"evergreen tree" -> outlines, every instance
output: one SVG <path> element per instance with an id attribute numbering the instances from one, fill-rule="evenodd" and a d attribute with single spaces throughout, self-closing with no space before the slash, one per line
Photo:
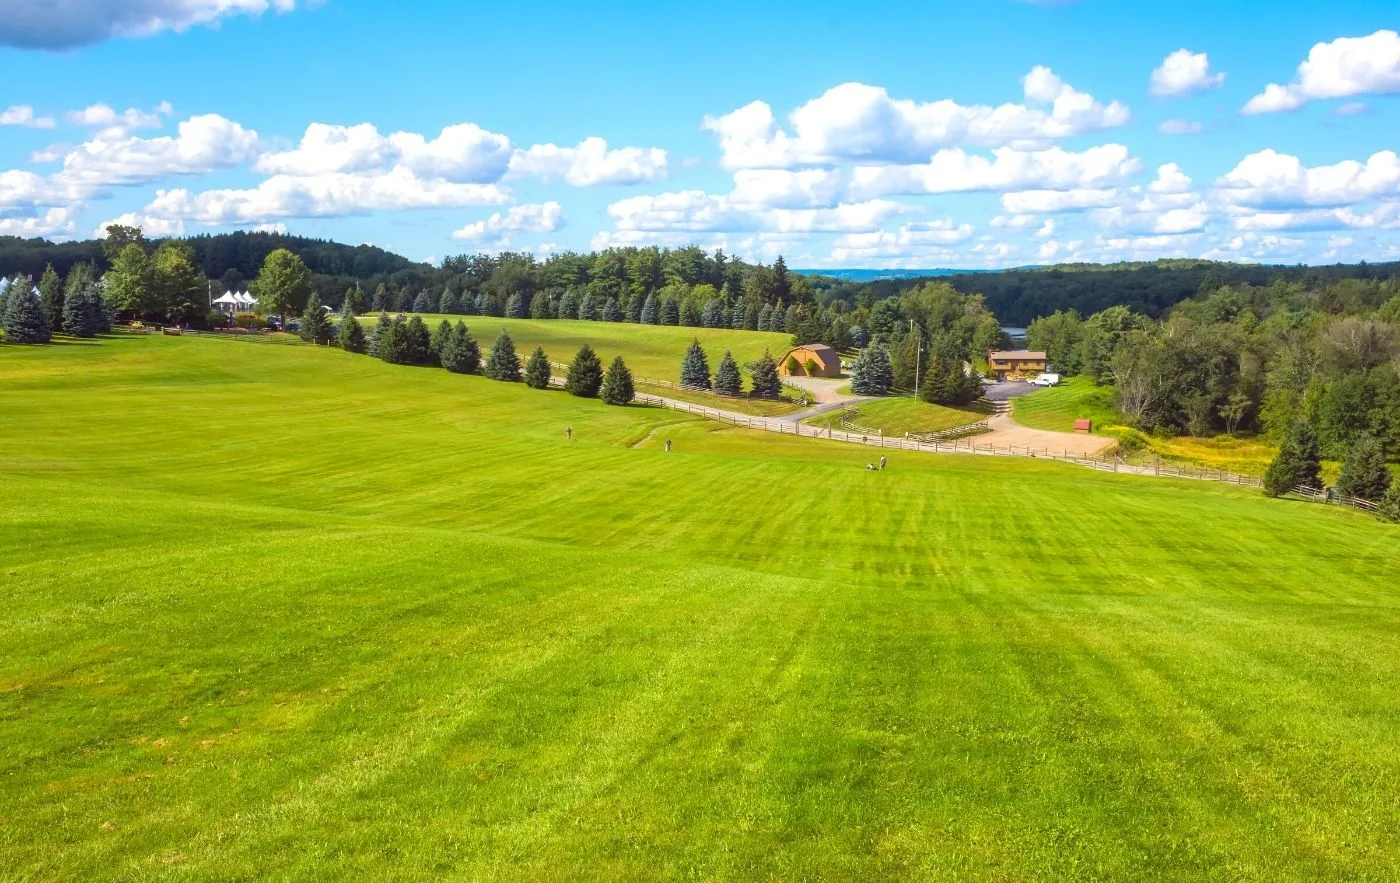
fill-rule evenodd
<path id="1" fill-rule="evenodd" d="M 602 321 L 609 322 L 620 322 L 622 318 L 621 312 L 616 299 L 610 297 L 604 304 L 601 314 Z"/>
<path id="2" fill-rule="evenodd" d="M 660 308 L 660 320 L 659 324 L 667 326 L 678 326 L 680 323 L 680 315 L 679 306 L 673 298 L 668 297 L 662 300 Z"/>
<path id="3" fill-rule="evenodd" d="M 3 326 L 6 343 L 23 344 L 38 344 L 51 342 L 51 330 L 41 302 L 28 279 L 18 276 L 10 285 L 6 299 Z"/>
<path id="4" fill-rule="evenodd" d="M 711 389 L 710 371 L 707 358 L 697 339 L 693 339 L 686 352 L 680 374 L 680 382 L 683 387 L 702 389 Z"/>
<path id="5" fill-rule="evenodd" d="M 536 293 L 532 298 L 530 304 L 530 315 L 532 319 L 549 319 L 554 317 L 548 292 L 541 291 Z"/>
<path id="6" fill-rule="evenodd" d="M 363 307 L 359 302 L 360 293 L 358 287 L 348 287 L 342 298 L 341 313 L 342 317 L 348 311 L 351 316 L 356 313 Z"/>
<path id="7" fill-rule="evenodd" d="M 381 357 L 382 345 L 392 327 L 391 321 L 387 313 L 381 311 L 378 317 L 376 325 L 371 332 L 367 346 L 367 354 L 376 357 Z"/>
<path id="8" fill-rule="evenodd" d="M 701 319 L 700 312 L 689 298 L 681 303 L 680 308 L 679 323 L 684 326 L 691 327 L 701 327 Z"/>
<path id="9" fill-rule="evenodd" d="M 453 327 L 449 321 L 444 318 L 434 330 L 430 339 L 429 351 L 432 358 L 440 360 L 443 351 L 442 347 L 449 341 L 453 334 Z"/>
<path id="10" fill-rule="evenodd" d="M 1267 469 L 1263 481 L 1263 490 L 1266 495 L 1274 497 L 1282 496 L 1300 485 L 1319 488 L 1322 484 L 1320 474 L 1320 446 L 1315 432 L 1307 422 L 1299 420 L 1293 424 L 1278 453 Z"/>
<path id="11" fill-rule="evenodd" d="M 18 284 L 21 277 L 17 274 L 15 279 L 8 282 L 4 285 L 0 287 L 0 322 L 3 322 L 3 318 L 8 308 L 9 299 L 12 288 L 17 291 L 16 285 Z"/>
<path id="12" fill-rule="evenodd" d="M 573 319 L 578 318 L 580 297 L 578 290 L 573 287 L 566 289 L 559 302 L 556 315 L 561 319 Z"/>
<path id="13" fill-rule="evenodd" d="M 370 311 L 383 313 L 389 307 L 385 285 L 381 282 L 377 287 L 372 297 L 370 307 Z"/>
<path id="14" fill-rule="evenodd" d="M 606 404 L 620 406 L 630 403 L 635 398 L 635 389 L 631 373 L 619 355 L 611 363 L 602 384 L 601 397 Z"/>
<path id="15" fill-rule="evenodd" d="M 484 292 L 478 292 L 473 301 L 473 305 L 474 313 L 478 315 L 491 315 L 490 303 Z"/>
<path id="16" fill-rule="evenodd" d="M 733 304 L 731 311 L 729 327 L 735 330 L 743 330 L 746 326 L 746 320 L 747 310 L 745 306 L 742 302 L 737 302 Z M 755 323 L 756 321 L 756 311 L 755 313 Z"/>
<path id="17" fill-rule="evenodd" d="M 316 343 L 329 342 L 333 334 L 317 293 L 313 291 L 307 301 L 305 310 L 301 318 L 298 333 L 303 339 Z"/>
<path id="18" fill-rule="evenodd" d="M 398 313 L 409 313 L 413 312 L 414 295 L 406 284 L 398 293 L 395 302 L 395 308 Z"/>
<path id="19" fill-rule="evenodd" d="M 800 326 L 802 318 L 801 311 L 797 304 L 791 304 L 786 310 L 783 315 L 782 326 L 782 330 L 790 334 L 795 334 Z"/>
<path id="20" fill-rule="evenodd" d="M 64 314 L 62 318 L 62 328 L 70 335 L 81 338 L 93 338 L 102 327 L 104 306 L 94 283 L 89 283 L 64 296 Z"/>
<path id="21" fill-rule="evenodd" d="M 431 301 L 426 290 L 423 290 L 418 293 L 413 302 L 412 307 L 412 312 L 425 314 L 433 312 Z"/>
<path id="22" fill-rule="evenodd" d="M 878 342 L 862 350 L 852 366 L 851 375 L 851 391 L 858 395 L 881 396 L 888 394 L 894 383 L 894 374 L 888 351 Z"/>
<path id="23" fill-rule="evenodd" d="M 64 304 L 64 296 L 63 282 L 51 264 L 48 264 L 38 284 L 40 301 L 45 313 L 46 318 L 51 329 L 63 328 Z"/>
<path id="24" fill-rule="evenodd" d="M 426 325 L 417 314 L 411 316 L 405 326 L 403 350 L 408 360 L 406 364 L 421 365 L 431 363 L 434 359 L 431 349 L 431 334 Z"/>
<path id="25" fill-rule="evenodd" d="M 641 309 L 640 316 L 640 320 L 641 324 L 654 325 L 658 324 L 660 320 L 659 312 L 656 300 L 654 294 L 648 293 Z"/>
<path id="26" fill-rule="evenodd" d="M 714 379 L 714 392 L 728 396 L 739 396 L 743 393 L 741 373 L 730 351 L 726 350 L 716 371 Z"/>
<path id="27" fill-rule="evenodd" d="M 643 304 L 643 298 L 634 296 L 628 299 L 626 307 L 623 312 L 625 321 L 636 324 L 641 322 L 641 311 Z"/>
<path id="28" fill-rule="evenodd" d="M 1375 502 L 1382 499 L 1392 483 L 1392 476 L 1387 468 L 1385 448 L 1381 440 L 1365 433 L 1348 450 L 1337 486 L 1341 493 Z"/>
<path id="29" fill-rule="evenodd" d="M 862 327 L 858 325 L 853 325 L 848 329 L 847 334 L 848 340 L 851 347 L 859 349 L 867 346 L 869 342 L 869 337 Z"/>
<path id="30" fill-rule="evenodd" d="M 760 310 L 756 304 L 750 304 L 745 307 L 743 323 L 743 328 L 749 330 L 758 330 L 759 326 Z"/>
<path id="31" fill-rule="evenodd" d="M 772 309 L 769 305 L 764 304 L 759 311 L 757 319 L 756 330 L 767 332 L 772 329 Z"/>
<path id="32" fill-rule="evenodd" d="M 1400 481 L 1393 481 L 1384 497 L 1379 502 L 1376 514 L 1380 519 L 1391 522 L 1400 522 Z"/>
<path id="33" fill-rule="evenodd" d="M 378 355 L 381 360 L 393 364 L 410 364 L 409 343 L 406 332 L 406 321 L 403 316 L 398 315 L 380 337 L 377 348 Z"/>
<path id="34" fill-rule="evenodd" d="M 704 327 L 711 328 L 717 328 L 725 326 L 722 304 L 718 298 L 712 298 L 706 302 L 701 312 L 701 323 Z"/>
<path id="35" fill-rule="evenodd" d="M 754 397 L 765 398 L 776 398 L 782 395 L 782 385 L 777 368 L 777 364 L 769 352 L 765 351 L 764 355 L 752 367 L 752 387 L 750 395 Z"/>
<path id="36" fill-rule="evenodd" d="M 365 334 L 362 327 L 356 318 L 352 315 L 341 319 L 337 329 L 337 341 L 340 348 L 347 352 L 360 354 L 366 352 L 367 344 Z"/>
<path id="37" fill-rule="evenodd" d="M 581 320 L 595 320 L 597 317 L 597 311 L 593 294 L 590 292 L 585 292 L 579 302 L 579 305 L 577 318 Z"/>
<path id="38" fill-rule="evenodd" d="M 535 389 L 545 389 L 549 388 L 552 371 L 552 367 L 542 347 L 537 346 L 531 354 L 526 363 L 524 383 L 528 386 Z"/>
<path id="39" fill-rule="evenodd" d="M 341 321 L 354 317 L 356 312 L 351 295 L 348 292 L 346 297 L 343 301 L 340 316 Z"/>
<path id="40" fill-rule="evenodd" d="M 485 374 L 492 379 L 500 381 L 515 382 L 520 380 L 520 362 L 515 350 L 513 342 L 508 333 L 503 329 L 496 339 L 488 356 L 485 366 Z"/>
<path id="41" fill-rule="evenodd" d="M 510 295 L 506 303 L 505 312 L 505 317 L 518 319 L 525 318 L 527 314 L 525 301 L 521 292 L 517 291 Z"/>
<path id="42" fill-rule="evenodd" d="M 439 312 L 446 314 L 459 314 L 461 310 L 460 302 L 455 293 L 449 288 L 445 288 L 441 296 L 439 303 Z"/>
<path id="43" fill-rule="evenodd" d="M 443 337 L 439 353 L 440 364 L 451 373 L 474 374 L 480 367 L 481 362 L 479 345 L 470 334 L 466 325 L 460 319 Z"/>
<path id="44" fill-rule="evenodd" d="M 575 396 L 589 398 L 597 397 L 603 381 L 603 370 L 600 359 L 588 344 L 583 344 L 570 364 L 565 386 L 568 392 Z"/>
<path id="45" fill-rule="evenodd" d="M 469 292 L 463 292 L 460 299 L 461 308 L 463 315 L 479 315 L 480 311 L 477 304 L 477 297 Z"/>

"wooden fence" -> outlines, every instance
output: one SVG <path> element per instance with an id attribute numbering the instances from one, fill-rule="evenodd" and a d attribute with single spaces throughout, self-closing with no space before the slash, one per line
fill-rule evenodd
<path id="1" fill-rule="evenodd" d="M 1138 466 L 1129 464 L 1117 457 L 1088 457 L 1065 450 L 1061 451 L 1042 447 L 980 445 L 968 440 L 923 442 L 913 439 L 888 437 L 806 425 L 790 421 L 777 421 L 728 413 L 698 405 L 674 401 L 640 392 L 635 398 L 639 402 L 704 417 L 741 428 L 814 438 L 821 438 L 879 448 L 926 453 L 958 453 L 993 456 L 1013 456 L 1060 461 L 1108 472 L 1191 479 L 1258 487 L 1261 483 L 1259 478 L 1216 470 L 1161 466 Z"/>
<path id="2" fill-rule="evenodd" d="M 1314 502 L 1343 506 L 1371 513 L 1375 513 L 1377 509 L 1377 503 L 1365 499 L 1344 494 L 1332 489 L 1323 489 L 1299 485 L 1292 490 L 1294 494 Z"/>

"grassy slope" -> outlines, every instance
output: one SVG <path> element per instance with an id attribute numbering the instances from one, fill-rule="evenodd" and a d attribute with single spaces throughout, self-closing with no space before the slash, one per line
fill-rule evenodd
<path id="1" fill-rule="evenodd" d="M 1073 433 L 1076 419 L 1093 419 L 1095 433 L 1101 433 L 1103 428 L 1122 423 L 1114 404 L 1112 387 L 1099 387 L 1086 377 L 1068 377 L 1059 386 L 1037 391 L 1013 400 L 1013 417 L 1020 423 L 1031 428 Z"/>
<path id="2" fill-rule="evenodd" d="M 856 419 L 860 425 L 881 430 L 886 437 L 902 437 L 907 433 L 933 432 L 977 422 L 986 418 L 990 408 L 976 405 L 965 408 L 954 408 L 926 403 L 911 397 L 893 397 L 859 403 L 860 416 Z M 841 411 L 823 413 L 805 422 L 813 425 L 839 428 Z"/>
<path id="3" fill-rule="evenodd" d="M 249 877 L 1028 877 L 1383 878 L 1399 861 L 1400 614 L 1396 593 L 1400 532 L 1358 515 L 1221 487 L 1100 474 L 1051 463 L 893 453 L 889 472 L 865 473 L 866 449 L 732 430 L 650 409 L 626 409 L 323 350 L 159 337 L 50 348 L 0 348 L 0 720 L 0 865 L 9 877 Z"/>
<path id="4" fill-rule="evenodd" d="M 716 368 L 725 350 L 730 349 L 741 366 L 758 359 L 767 348 L 777 359 L 791 343 L 791 335 L 777 333 L 568 320 L 518 320 L 481 316 L 423 315 L 424 321 L 433 329 L 444 319 L 466 323 L 485 353 L 502 328 L 509 331 L 523 360 L 536 345 L 542 346 L 553 362 L 568 363 L 582 344 L 587 343 L 596 350 L 606 365 L 617 355 L 621 355 L 636 376 L 677 382 L 685 352 L 692 339 L 699 339 L 709 358 L 711 370 Z M 359 317 L 368 330 L 377 317 L 373 315 Z"/>

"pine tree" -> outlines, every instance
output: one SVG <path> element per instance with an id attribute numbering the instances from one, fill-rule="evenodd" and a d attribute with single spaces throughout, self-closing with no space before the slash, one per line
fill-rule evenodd
<path id="1" fill-rule="evenodd" d="M 520 362 L 508 332 L 503 329 L 496 339 L 488 356 L 485 366 L 485 373 L 489 378 L 500 381 L 515 382 L 520 380 Z"/>
<path id="2" fill-rule="evenodd" d="M 507 301 L 505 309 L 505 317 L 510 318 L 520 319 L 526 317 L 526 306 L 523 295 L 518 291 L 511 294 Z"/>
<path id="3" fill-rule="evenodd" d="M 51 265 L 47 265 L 38 285 L 40 301 L 45 313 L 46 318 L 51 329 L 63 328 L 64 300 L 63 282 Z"/>
<path id="4" fill-rule="evenodd" d="M 715 328 L 722 327 L 723 323 L 722 307 L 720 301 L 716 298 L 712 298 L 706 302 L 701 312 L 701 324 L 707 328 Z"/>
<path id="5" fill-rule="evenodd" d="M 478 292 L 473 300 L 473 310 L 476 315 L 491 315 L 490 302 L 484 292 Z"/>
<path id="6" fill-rule="evenodd" d="M 103 322 L 103 306 L 95 284 L 89 283 L 66 295 L 64 301 L 64 314 L 62 318 L 62 328 L 70 335 L 81 338 L 93 338 L 99 331 Z"/>
<path id="7" fill-rule="evenodd" d="M 770 305 L 764 304 L 759 311 L 758 314 L 756 330 L 766 332 L 772 330 L 772 309 Z"/>
<path id="8" fill-rule="evenodd" d="M 707 356 L 697 340 L 693 338 L 692 342 L 686 352 L 680 374 L 680 382 L 683 387 L 701 389 L 711 389 L 710 371 Z"/>
<path id="9" fill-rule="evenodd" d="M 370 306 L 371 311 L 381 313 L 389 308 L 387 294 L 385 285 L 381 282 L 377 287 L 373 295 Z"/>
<path id="10" fill-rule="evenodd" d="M 578 313 L 577 318 L 581 320 L 595 320 L 597 317 L 597 311 L 593 294 L 590 292 L 585 292 L 579 302 Z"/>
<path id="11" fill-rule="evenodd" d="M 598 396 L 603 381 L 603 370 L 601 362 L 596 354 L 588 344 L 583 344 L 570 364 L 565 387 L 573 396 L 593 398 Z"/>
<path id="12" fill-rule="evenodd" d="M 1381 440 L 1367 434 L 1361 436 L 1348 451 L 1337 486 L 1341 493 L 1375 502 L 1382 499 L 1392 484 L 1392 477 L 1387 467 L 1385 448 Z"/>
<path id="13" fill-rule="evenodd" d="M 620 322 L 622 318 L 621 312 L 616 299 L 610 297 L 605 303 L 601 312 L 601 319 L 605 322 Z"/>
<path id="14" fill-rule="evenodd" d="M 309 297 L 298 330 L 299 334 L 303 339 L 316 343 L 328 342 L 333 335 L 331 326 L 327 319 L 318 295 L 314 290 Z"/>
<path id="15" fill-rule="evenodd" d="M 641 297 L 633 296 L 627 300 L 627 304 L 623 312 L 625 321 L 638 325 L 641 321 L 641 311 L 643 304 Z"/>
<path id="16" fill-rule="evenodd" d="M 1263 490 L 1266 495 L 1274 497 L 1282 496 L 1298 486 L 1320 487 L 1322 483 L 1320 475 L 1320 447 L 1316 434 L 1306 421 L 1296 421 L 1291 428 L 1278 453 L 1267 469 L 1263 481 Z"/>
<path id="17" fill-rule="evenodd" d="M 545 389 L 549 388 L 552 371 L 552 367 L 542 347 L 537 346 L 526 361 L 524 382 L 528 386 L 535 389 Z"/>
<path id="18" fill-rule="evenodd" d="M 435 359 L 431 351 L 431 334 L 421 317 L 415 314 L 408 319 L 404 331 L 404 353 L 408 361 L 404 364 L 422 365 L 430 363 Z"/>
<path id="19" fill-rule="evenodd" d="M 480 312 L 477 306 L 476 296 L 468 292 L 463 292 L 460 301 L 462 313 L 465 315 L 479 315 Z"/>
<path id="20" fill-rule="evenodd" d="M 424 314 L 433 312 L 432 305 L 426 290 L 419 292 L 414 299 L 412 306 L 412 312 L 417 313 Z"/>
<path id="21" fill-rule="evenodd" d="M 460 319 L 446 338 L 443 350 L 440 354 L 440 362 L 444 368 L 454 373 L 475 374 L 481 367 L 481 353 L 477 341 L 471 336 L 466 325 Z"/>
<path id="22" fill-rule="evenodd" d="M 868 336 L 862 327 L 857 325 L 852 325 L 847 331 L 847 335 L 850 346 L 858 349 L 866 347 L 869 342 Z"/>
<path id="23" fill-rule="evenodd" d="M 440 361 L 443 346 L 448 342 L 453 333 L 453 327 L 449 321 L 444 318 L 434 330 L 430 339 L 429 351 L 432 358 Z"/>
<path id="24" fill-rule="evenodd" d="M 629 403 L 635 398 L 635 389 L 631 373 L 619 355 L 611 363 L 602 384 L 601 393 L 602 400 L 608 405 L 621 406 Z"/>
<path id="25" fill-rule="evenodd" d="M 359 303 L 358 305 L 359 291 L 357 287 L 348 287 L 342 298 L 341 315 L 344 316 L 348 310 L 351 316 L 358 311 Z"/>
<path id="26" fill-rule="evenodd" d="M 729 327 L 735 330 L 743 330 L 746 326 L 747 307 L 741 302 L 735 302 L 732 306 L 731 310 Z"/>
<path id="27" fill-rule="evenodd" d="M 728 396 L 739 396 L 743 393 L 741 373 L 730 351 L 726 350 L 716 371 L 714 379 L 714 392 Z"/>
<path id="28" fill-rule="evenodd" d="M 343 321 L 346 319 L 354 317 L 356 312 L 354 304 L 351 296 L 348 292 L 346 297 L 343 301 L 340 313 L 340 320 Z"/>
<path id="29" fill-rule="evenodd" d="M 3 319 L 5 342 L 19 344 L 34 344 L 49 343 L 51 339 L 51 329 L 39 298 L 28 279 L 18 277 L 10 283 Z"/>
<path id="30" fill-rule="evenodd" d="M 680 311 L 679 306 L 673 298 L 668 297 L 662 300 L 660 308 L 660 319 L 659 324 L 666 326 L 678 326 L 680 323 Z"/>
<path id="31" fill-rule="evenodd" d="M 851 391 L 857 395 L 880 396 L 886 395 L 893 385 L 894 375 L 888 352 L 881 344 L 874 344 L 861 351 L 854 363 L 851 372 Z"/>
<path id="32" fill-rule="evenodd" d="M 550 295 L 544 291 L 539 291 L 531 298 L 530 305 L 530 317 L 533 319 L 547 319 L 554 318 Z"/>
<path id="33" fill-rule="evenodd" d="M 557 310 L 557 317 L 561 319 L 578 319 L 580 296 L 578 290 L 573 287 L 566 289 L 559 302 Z"/>
<path id="34" fill-rule="evenodd" d="M 783 315 L 782 326 L 781 330 L 791 334 L 795 334 L 802 320 L 802 313 L 800 307 L 796 304 L 792 304 L 786 310 Z"/>
<path id="35" fill-rule="evenodd" d="M 769 352 L 765 351 L 764 355 L 754 365 L 752 369 L 752 383 L 751 396 L 761 398 L 778 398 L 782 393 L 782 385 L 777 368 L 777 364 Z"/>
<path id="36" fill-rule="evenodd" d="M 750 304 L 745 308 L 744 315 L 744 323 L 743 328 L 749 330 L 758 330 L 758 325 L 760 313 L 759 307 L 755 304 Z"/>
<path id="37" fill-rule="evenodd" d="M 655 296 L 650 293 L 646 296 L 640 314 L 640 324 L 654 325 L 658 324 L 660 319 L 659 312 Z"/>
<path id="38" fill-rule="evenodd" d="M 352 315 L 341 319 L 337 331 L 337 343 L 344 351 L 357 354 L 366 352 L 366 338 L 362 327 L 356 318 Z"/>
<path id="39" fill-rule="evenodd" d="M 370 335 L 366 350 L 369 355 L 376 357 L 381 357 L 382 345 L 392 327 L 391 321 L 387 313 L 381 311 L 378 317 L 377 322 Z"/>
<path id="40" fill-rule="evenodd" d="M 460 302 L 454 292 L 449 288 L 445 288 L 441 296 L 439 303 L 439 311 L 444 314 L 459 314 L 461 310 Z"/>
<path id="41" fill-rule="evenodd" d="M 377 345 L 377 351 L 379 359 L 392 364 L 409 364 L 409 357 L 407 352 L 406 321 L 403 316 L 399 314 L 391 323 L 379 338 Z"/>
<path id="42" fill-rule="evenodd" d="M 1393 481 L 1384 497 L 1379 502 L 1376 513 L 1380 519 L 1391 522 L 1400 522 L 1400 481 Z"/>
<path id="43" fill-rule="evenodd" d="M 701 327 L 701 318 L 699 309 L 695 306 L 691 300 L 687 299 L 680 306 L 679 324 L 688 327 Z"/>

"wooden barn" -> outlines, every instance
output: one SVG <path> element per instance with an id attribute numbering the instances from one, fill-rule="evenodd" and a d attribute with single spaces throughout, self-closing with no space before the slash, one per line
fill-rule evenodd
<path id="1" fill-rule="evenodd" d="M 779 374 L 785 376 L 807 376 L 836 378 L 841 376 L 841 361 L 838 353 L 832 347 L 822 344 L 809 344 L 790 349 L 778 362 Z"/>

